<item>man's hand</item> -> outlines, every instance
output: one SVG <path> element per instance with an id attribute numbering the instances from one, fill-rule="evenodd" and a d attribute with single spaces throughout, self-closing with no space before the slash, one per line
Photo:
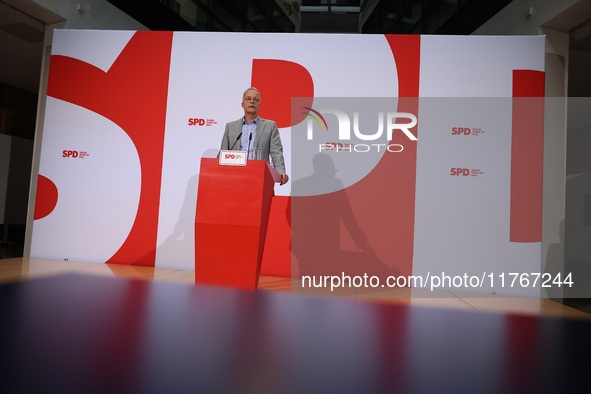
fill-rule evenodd
<path id="1" fill-rule="evenodd" d="M 287 183 L 289 179 L 288 175 L 284 173 L 282 173 L 281 175 L 280 173 L 281 179 L 280 185 L 283 185 Z"/>

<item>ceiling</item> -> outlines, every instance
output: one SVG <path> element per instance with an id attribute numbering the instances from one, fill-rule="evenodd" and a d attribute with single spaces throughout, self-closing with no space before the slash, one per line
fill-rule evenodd
<path id="1" fill-rule="evenodd" d="M 43 46 L 45 23 L 31 17 L 3 2 L 0 2 L 0 51 L 3 60 L 0 64 L 0 82 L 23 89 L 30 92 L 38 92 Z"/>

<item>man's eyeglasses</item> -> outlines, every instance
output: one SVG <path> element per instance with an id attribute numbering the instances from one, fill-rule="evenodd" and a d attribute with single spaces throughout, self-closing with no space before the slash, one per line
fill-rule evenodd
<path id="1" fill-rule="evenodd" d="M 246 102 L 250 102 L 257 103 L 261 100 L 257 97 L 245 97 L 244 100 Z"/>

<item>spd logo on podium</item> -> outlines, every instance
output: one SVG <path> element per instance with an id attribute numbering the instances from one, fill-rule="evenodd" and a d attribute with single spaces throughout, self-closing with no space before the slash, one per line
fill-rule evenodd
<path id="1" fill-rule="evenodd" d="M 219 165 L 245 166 L 247 163 L 247 151 L 225 150 L 221 150 L 219 156 Z"/>

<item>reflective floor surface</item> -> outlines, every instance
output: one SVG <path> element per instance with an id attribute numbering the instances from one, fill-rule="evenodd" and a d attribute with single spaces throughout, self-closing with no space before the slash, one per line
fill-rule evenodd
<path id="1" fill-rule="evenodd" d="M 0 393 L 121 393 L 129 394 L 188 393 L 294 394 L 357 393 L 371 394 L 394 393 L 417 394 L 446 393 L 588 393 L 591 320 L 537 316 L 531 313 L 568 316 L 569 310 L 539 302 L 458 298 L 452 303 L 429 307 L 353 301 L 323 297 L 295 296 L 285 292 L 290 286 L 275 278 L 264 278 L 261 288 L 277 290 L 245 291 L 171 282 L 190 282 L 191 272 L 40 261 L 14 261 L 1 261 L 6 270 L 13 267 L 12 282 L 0 284 Z M 510 311 L 527 311 L 530 315 L 510 313 L 486 313 L 475 311 L 487 309 Z M 340 294 L 339 298 L 383 300 L 375 294 L 364 297 Z"/>
<path id="2" fill-rule="evenodd" d="M 591 319 L 591 315 L 582 311 L 548 299 L 515 297 L 506 297 L 445 291 L 427 293 L 409 289 L 393 289 L 386 291 L 379 289 L 341 289 L 332 292 L 328 289 L 301 289 L 298 281 L 286 278 L 264 276 L 259 279 L 259 291 L 286 292 L 308 296 L 339 298 L 365 302 L 398 304 L 472 311 L 524 314 L 528 315 L 583 319 Z M 194 271 L 124 265 L 104 264 L 14 257 L 0 259 L 0 284 L 45 277 L 67 273 L 75 273 L 99 276 L 132 278 L 146 280 L 190 284 L 194 284 Z"/>

